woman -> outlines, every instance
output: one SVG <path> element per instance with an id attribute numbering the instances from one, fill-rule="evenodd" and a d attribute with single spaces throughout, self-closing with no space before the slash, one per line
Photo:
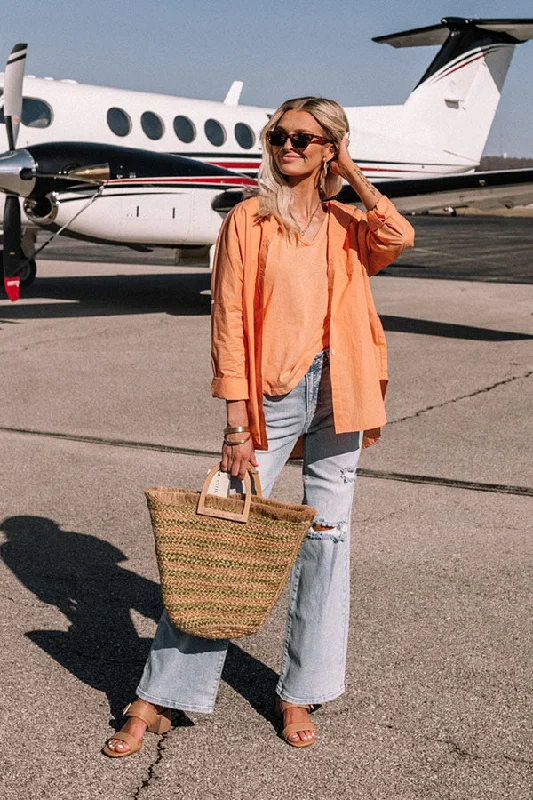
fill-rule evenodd
<path id="1" fill-rule="evenodd" d="M 213 395 L 227 400 L 227 420 L 222 451 L 222 469 L 242 479 L 249 463 L 258 468 L 265 497 L 299 439 L 303 437 L 304 502 L 318 510 L 292 572 L 287 627 L 276 700 L 277 711 L 282 718 L 282 737 L 293 747 L 307 747 L 315 741 L 315 727 L 308 717 L 314 706 L 338 697 L 344 690 L 349 599 L 349 544 L 350 518 L 357 462 L 361 448 L 375 441 L 385 420 L 383 396 L 387 378 L 385 340 L 370 292 L 368 276 L 391 263 L 413 240 L 413 229 L 352 161 L 347 150 L 348 124 L 344 110 L 332 100 L 310 97 L 286 101 L 272 116 L 262 134 L 263 157 L 258 194 L 238 205 L 225 221 L 219 235 L 212 286 L 212 327 Z M 170 728 L 169 708 L 201 712 L 212 712 L 228 642 L 192 637 L 173 627 L 164 613 L 138 689 L 138 699 L 126 712 L 128 718 L 121 732 L 109 740 L 103 752 L 114 757 L 128 755 L 139 749 L 146 728 L 160 733 Z M 368 213 L 330 200 L 345 179 L 358 194 Z"/>

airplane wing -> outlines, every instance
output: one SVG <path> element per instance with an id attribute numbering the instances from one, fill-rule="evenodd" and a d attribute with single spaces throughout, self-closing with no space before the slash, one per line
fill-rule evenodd
<path id="1" fill-rule="evenodd" d="M 510 208 L 533 203 L 533 169 L 522 169 L 471 173 L 427 179 L 374 181 L 377 188 L 394 202 L 399 211 L 406 213 L 417 213 L 447 207 L 458 208 L 472 206 L 485 210 L 500 208 Z M 219 195 L 213 203 L 213 209 L 222 212 L 226 212 L 243 199 L 243 193 L 239 190 L 227 190 Z M 351 204 L 360 204 L 359 197 L 350 186 L 345 185 L 337 196 L 339 201 Z"/>
<path id="2" fill-rule="evenodd" d="M 533 203 L 533 169 L 522 169 L 472 173 L 427 179 L 375 181 L 377 188 L 394 202 L 399 211 L 405 213 L 414 212 L 418 213 L 450 206 L 455 208 L 472 206 L 485 210 L 505 207 L 509 208 Z M 337 199 L 347 203 L 359 203 L 359 198 L 351 187 L 346 185 L 341 190 Z"/>

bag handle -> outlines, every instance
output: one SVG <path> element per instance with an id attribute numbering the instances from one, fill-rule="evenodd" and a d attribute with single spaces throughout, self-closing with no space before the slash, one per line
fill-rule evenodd
<path id="1" fill-rule="evenodd" d="M 255 493 L 258 497 L 262 497 L 261 487 L 258 473 L 255 468 L 249 465 L 243 480 L 245 491 L 243 507 L 242 513 L 233 512 L 206 506 L 206 501 L 211 483 L 216 474 L 221 470 L 220 464 L 216 464 L 210 471 L 204 482 L 199 499 L 196 512 L 198 515 L 215 517 L 243 523 L 248 521 L 251 504 L 252 494 L 252 487 L 251 476 L 253 477 Z"/>

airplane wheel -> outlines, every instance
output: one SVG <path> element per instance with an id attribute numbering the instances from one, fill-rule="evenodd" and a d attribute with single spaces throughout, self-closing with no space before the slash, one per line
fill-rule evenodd
<path id="1" fill-rule="evenodd" d="M 20 280 L 21 287 L 26 288 L 32 285 L 35 280 L 37 271 L 36 262 L 34 258 L 31 258 L 21 263 Z M 0 250 L 0 276 L 3 277 L 3 270 L 2 266 L 3 256 L 3 250 Z M 23 255 L 22 259 L 26 259 Z"/>
<path id="2" fill-rule="evenodd" d="M 37 272 L 36 262 L 34 258 L 29 258 L 21 267 L 20 282 L 21 280 L 21 287 L 26 288 L 33 284 L 35 280 Z"/>

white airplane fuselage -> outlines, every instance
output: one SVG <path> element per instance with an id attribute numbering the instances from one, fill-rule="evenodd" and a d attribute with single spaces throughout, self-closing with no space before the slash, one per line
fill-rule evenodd
<path id="1" fill-rule="evenodd" d="M 50 122 L 44 126 L 47 120 L 36 121 L 30 126 L 21 124 L 18 142 L 18 148 L 51 141 L 80 141 L 97 142 L 183 155 L 229 168 L 239 172 L 256 173 L 261 159 L 259 135 L 273 109 L 241 105 L 233 106 L 220 102 L 110 88 L 27 76 L 24 83 L 24 97 L 41 101 L 49 107 Z M 353 107 L 346 109 L 350 127 L 350 152 L 355 161 L 360 163 L 370 179 L 437 177 L 473 169 L 479 163 L 467 155 L 448 151 L 446 147 L 446 131 L 435 131 L 430 119 L 420 119 L 414 131 L 404 105 Z M 129 120 L 131 131 L 123 136 L 113 133 L 106 118 L 111 109 L 120 110 Z M 159 118 L 162 131 L 160 138 L 151 138 L 142 128 L 142 116 L 148 112 Z M 190 142 L 181 141 L 173 128 L 176 117 L 186 118 L 194 129 L 194 139 Z M 212 144 L 204 129 L 209 119 L 220 125 L 224 139 L 220 145 Z M 243 147 L 236 138 L 235 125 L 246 125 L 251 131 L 253 142 L 251 147 Z M 6 131 L 0 125 L 0 153 L 7 149 Z M 3 84 L 3 77 L 0 73 L 0 88 Z"/>
<path id="2" fill-rule="evenodd" d="M 472 21 L 452 19 L 436 26 L 381 38 L 396 46 L 441 44 L 441 48 L 408 99 L 398 106 L 345 107 L 350 127 L 350 153 L 371 181 L 417 181 L 472 172 L 479 163 L 499 101 L 515 45 L 533 36 L 533 21 L 486 21 L 487 27 L 477 27 Z M 26 76 L 23 86 L 22 122 L 16 146 L 20 149 L 51 143 L 93 143 L 162 154 L 175 154 L 250 176 L 256 176 L 262 158 L 258 138 L 273 109 L 237 104 L 234 90 L 221 102 L 79 84 L 74 81 Z M 51 224 L 55 230 L 68 225 L 69 233 L 93 240 L 132 244 L 173 246 L 214 244 L 223 214 L 215 203 L 228 186 L 211 179 L 186 178 L 178 172 L 140 181 L 131 167 L 127 173 L 118 168 L 113 178 L 101 186 L 96 201 L 88 204 L 97 189 L 89 186 L 49 194 L 54 213 L 38 215 L 47 203 L 27 203 L 26 208 L 31 220 L 44 227 Z M 0 124 L 0 153 L 9 149 L 5 125 Z M 424 207 L 424 201 L 415 205 L 416 211 Z M 426 207 L 435 207 L 434 197 Z"/>

